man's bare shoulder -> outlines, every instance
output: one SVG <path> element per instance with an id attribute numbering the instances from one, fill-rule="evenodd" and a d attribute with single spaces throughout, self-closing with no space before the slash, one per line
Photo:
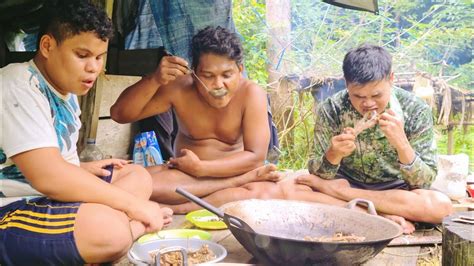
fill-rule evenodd
<path id="1" fill-rule="evenodd" d="M 196 104 L 199 99 L 197 96 L 196 90 L 192 76 L 190 74 L 181 76 L 176 79 L 162 88 L 165 89 L 161 93 L 160 97 L 164 97 L 168 99 L 172 106 L 178 110 L 185 110 L 190 108 L 190 106 Z"/>
<path id="2" fill-rule="evenodd" d="M 246 96 L 265 95 L 266 93 L 264 89 L 262 88 L 256 83 L 248 79 L 244 78 L 242 78 L 240 86 L 242 91 L 245 95 Z"/>

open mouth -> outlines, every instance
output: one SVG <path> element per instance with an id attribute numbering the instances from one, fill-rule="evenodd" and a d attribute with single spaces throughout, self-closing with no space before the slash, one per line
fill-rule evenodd
<path id="1" fill-rule="evenodd" d="M 82 84 L 88 88 L 91 88 L 94 84 L 94 80 L 85 80 L 81 82 L 83 83 Z"/>
<path id="2" fill-rule="evenodd" d="M 209 94 L 214 97 L 216 98 L 220 98 L 226 96 L 228 94 L 228 90 L 224 88 L 219 88 L 221 89 L 214 89 L 209 91 Z"/>

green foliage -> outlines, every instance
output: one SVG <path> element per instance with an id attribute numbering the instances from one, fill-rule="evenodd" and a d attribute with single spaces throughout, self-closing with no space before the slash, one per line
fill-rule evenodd
<path id="1" fill-rule="evenodd" d="M 249 0 L 242 0 L 240 1 L 233 1 L 233 18 L 239 33 L 243 38 L 244 56 L 244 64 L 248 77 L 262 86 L 267 85 L 268 73 L 266 70 L 266 44 L 267 36 L 266 32 L 262 30 L 266 27 L 265 22 L 265 4 L 263 1 Z"/>
<path id="2" fill-rule="evenodd" d="M 453 137 L 454 141 L 453 154 L 464 153 L 469 156 L 469 170 L 474 173 L 474 127 L 469 127 L 465 128 L 461 127 L 455 127 L 453 130 Z M 446 129 L 442 127 L 437 127 L 437 135 L 436 133 L 438 149 L 438 154 L 447 154 L 448 150 L 447 144 L 448 140 L 448 134 Z"/>

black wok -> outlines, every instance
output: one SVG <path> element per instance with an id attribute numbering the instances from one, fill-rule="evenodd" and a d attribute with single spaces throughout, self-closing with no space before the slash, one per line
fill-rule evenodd
<path id="1" fill-rule="evenodd" d="M 361 264 L 372 258 L 377 254 L 394 238 L 402 234 L 402 228 L 395 223 L 379 216 L 368 214 L 345 208 L 314 203 L 284 200 L 261 200 L 255 199 L 232 202 L 221 206 L 222 211 L 211 206 L 197 197 L 191 198 L 189 193 L 178 188 L 177 192 L 185 196 L 192 201 L 221 217 L 237 240 L 242 244 L 245 249 L 258 259 L 261 264 L 272 265 L 353 265 Z M 365 237 L 365 241 L 345 243 L 304 241 L 305 237 L 315 237 L 332 236 L 338 232 Z M 375 213 L 373 204 L 365 200 L 357 200 L 367 204 L 370 212 Z M 354 201 L 349 204 L 353 207 L 358 201 Z"/>

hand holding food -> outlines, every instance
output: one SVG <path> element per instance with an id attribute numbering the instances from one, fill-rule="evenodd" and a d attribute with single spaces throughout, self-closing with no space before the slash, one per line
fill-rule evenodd
<path id="1" fill-rule="evenodd" d="M 404 130 L 404 124 L 401 118 L 397 117 L 395 113 L 389 109 L 387 111 L 380 115 L 379 124 L 381 130 L 391 145 L 398 150 L 404 148 L 409 143 Z"/>
<path id="2" fill-rule="evenodd" d="M 326 153 L 326 157 L 329 162 L 335 165 L 339 164 L 341 160 L 345 157 L 349 156 L 356 148 L 355 143 L 356 134 L 355 136 L 355 130 L 351 128 L 345 128 L 342 133 L 331 138 L 331 143 L 329 148 Z"/>

